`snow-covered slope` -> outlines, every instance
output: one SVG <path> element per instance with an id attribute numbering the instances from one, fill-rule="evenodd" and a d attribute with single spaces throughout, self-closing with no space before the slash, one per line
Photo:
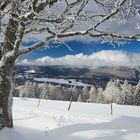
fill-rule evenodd
<path id="1" fill-rule="evenodd" d="M 3 129 L 0 133 L 0 140 L 140 140 L 140 107 L 131 106 L 127 106 L 113 105 L 113 116 L 110 115 L 110 105 L 93 104 L 87 103 L 72 103 L 71 110 L 69 111 L 67 110 L 69 102 L 58 101 L 42 100 L 38 108 L 38 100 L 36 99 L 18 98 L 14 98 L 14 104 L 13 113 L 15 128 L 11 130 L 9 129 Z"/>

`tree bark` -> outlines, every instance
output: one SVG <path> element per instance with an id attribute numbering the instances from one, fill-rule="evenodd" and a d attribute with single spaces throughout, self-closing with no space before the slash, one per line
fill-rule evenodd
<path id="1" fill-rule="evenodd" d="M 0 60 L 0 97 L 0 127 L 3 127 L 1 129 L 5 127 L 12 128 L 13 126 L 12 109 L 12 104 L 13 100 L 12 95 L 12 78 L 11 73 L 14 66 L 17 56 L 16 54 L 20 43 L 19 41 L 18 46 L 14 46 L 18 44 L 15 44 L 17 37 L 18 33 L 17 35 L 19 25 L 18 21 L 13 18 L 16 16 L 17 16 L 17 11 L 15 11 L 14 7 L 16 7 L 16 4 L 11 2 L 13 10 L 11 12 L 11 16 L 10 16 L 8 24 L 5 31 L 5 36 L 3 45 L 0 46 L 1 47 Z M 21 40 L 21 37 L 20 38 Z"/>
<path id="2" fill-rule="evenodd" d="M 13 98 L 12 97 L 12 93 L 11 89 L 12 89 L 11 85 L 11 81 L 10 77 L 4 77 L 6 78 L 1 78 L 0 85 L 0 97 L 1 111 L 2 111 L 1 114 L 1 127 L 5 127 L 12 128 L 13 126 L 12 110 L 12 102 Z"/>
<path id="3" fill-rule="evenodd" d="M 4 64 L 3 65 L 2 67 L 1 65 L 0 72 L 0 107 L 1 112 L 0 123 L 1 123 L 0 125 L 2 128 L 0 128 L 0 129 L 4 128 L 5 127 L 12 128 L 13 126 L 12 109 L 13 100 L 12 93 L 13 89 L 12 84 L 12 70 L 14 66 L 16 57 L 10 57 L 6 59 Z"/>

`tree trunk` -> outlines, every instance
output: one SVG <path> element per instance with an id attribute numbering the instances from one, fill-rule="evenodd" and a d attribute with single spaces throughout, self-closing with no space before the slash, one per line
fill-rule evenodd
<path id="1" fill-rule="evenodd" d="M 0 124 L 1 122 L 0 126 L 2 127 L 1 130 L 4 127 L 12 128 L 13 126 L 12 110 L 12 100 L 13 102 L 12 94 L 12 90 L 11 81 L 10 77 L 4 77 L 6 78 L 1 78 L 0 89 L 0 98 L 1 112 L 1 116 L 0 120 L 1 118 Z"/>
<path id="2" fill-rule="evenodd" d="M 18 29 L 18 23 L 12 16 L 9 20 L 9 22 L 6 29 L 4 42 L 2 46 L 0 46 L 1 47 L 0 64 L 1 64 L 0 67 L 0 129 L 4 128 L 5 127 L 12 128 L 13 126 L 12 109 L 12 104 L 13 100 L 12 95 L 12 90 L 11 73 L 15 63 L 15 61 L 17 57 L 17 50 L 14 50 L 16 38 L 16 34 Z"/>

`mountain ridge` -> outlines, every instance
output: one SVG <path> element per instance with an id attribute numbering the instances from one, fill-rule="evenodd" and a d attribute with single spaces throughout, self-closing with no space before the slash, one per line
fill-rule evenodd
<path id="1" fill-rule="evenodd" d="M 31 65 L 16 65 L 14 68 L 14 74 L 17 75 L 27 76 L 27 75 L 31 77 L 42 78 L 48 77 L 55 78 L 74 79 L 76 79 L 89 84 L 94 84 L 98 86 L 99 87 L 104 87 L 109 80 L 112 79 L 119 79 L 123 81 L 124 80 L 128 80 L 128 82 L 134 85 L 137 84 L 140 78 L 140 67 L 131 68 L 129 67 L 100 67 L 92 69 L 93 68 L 78 68 L 74 67 L 53 66 L 49 66 Z M 34 71 L 34 73 L 31 72 Z"/>

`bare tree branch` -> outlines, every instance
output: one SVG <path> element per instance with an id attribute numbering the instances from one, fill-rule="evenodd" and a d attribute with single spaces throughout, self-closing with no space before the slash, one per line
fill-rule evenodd
<path id="1" fill-rule="evenodd" d="M 75 36 L 83 36 L 88 35 L 93 38 L 106 37 L 110 37 L 120 39 L 125 39 L 136 40 L 140 40 L 140 34 L 137 34 L 133 36 L 124 34 L 110 33 L 105 33 L 93 34 L 87 31 L 82 31 L 84 32 L 71 32 L 64 34 L 58 34 L 57 36 L 58 40 L 59 38 L 63 38 Z M 27 48 L 23 49 L 20 50 L 18 55 L 20 55 L 28 53 L 36 49 L 42 48 L 42 47 L 46 45 L 47 47 L 47 44 L 49 40 L 49 39 L 53 39 L 55 37 L 53 36 L 49 36 L 51 37 L 47 37 L 46 40 L 42 41 L 31 46 Z"/>

